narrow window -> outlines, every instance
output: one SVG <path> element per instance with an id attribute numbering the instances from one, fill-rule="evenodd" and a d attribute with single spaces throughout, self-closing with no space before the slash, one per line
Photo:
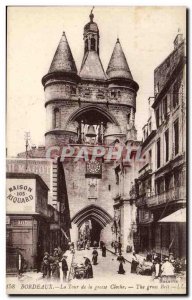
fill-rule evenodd
<path id="1" fill-rule="evenodd" d="M 95 49 L 95 39 L 93 38 L 91 38 L 91 50 L 94 51 Z"/>
<path id="2" fill-rule="evenodd" d="M 152 156 L 152 150 L 149 150 L 149 164 L 151 168 Z"/>
<path id="3" fill-rule="evenodd" d="M 169 133 L 168 129 L 165 133 L 165 161 L 167 162 L 169 159 Z"/>
<path id="4" fill-rule="evenodd" d="M 159 126 L 159 108 L 157 108 L 156 113 L 156 123 L 158 129 Z"/>
<path id="5" fill-rule="evenodd" d="M 108 189 L 110 192 L 111 188 L 111 185 L 108 185 Z"/>
<path id="6" fill-rule="evenodd" d="M 167 95 L 164 99 L 164 118 L 168 117 L 167 116 L 168 111 L 167 100 Z"/>
<path id="7" fill-rule="evenodd" d="M 161 160 L 160 151 L 160 138 L 157 142 L 157 168 L 161 167 L 160 166 L 160 158 Z"/>
<path id="8" fill-rule="evenodd" d="M 59 128 L 60 126 L 60 113 L 58 108 L 55 108 L 54 111 L 54 128 Z"/>
<path id="9" fill-rule="evenodd" d="M 85 52 L 89 51 L 88 50 L 88 40 L 86 38 L 85 43 Z"/>
<path id="10" fill-rule="evenodd" d="M 179 91 L 180 85 L 178 81 L 176 82 L 175 83 L 173 87 L 173 108 L 176 108 L 178 106 L 179 102 Z"/>
<path id="11" fill-rule="evenodd" d="M 175 120 L 174 127 L 174 142 L 175 150 L 175 154 L 176 156 L 179 152 L 179 124 L 178 119 L 176 122 Z"/>

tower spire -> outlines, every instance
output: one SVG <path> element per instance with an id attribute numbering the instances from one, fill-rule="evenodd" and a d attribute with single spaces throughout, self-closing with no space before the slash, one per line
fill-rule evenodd
<path id="1" fill-rule="evenodd" d="M 94 6 L 93 6 L 89 16 L 90 18 L 90 22 L 93 22 L 94 14 L 93 15 Z"/>
<path id="2" fill-rule="evenodd" d="M 65 32 L 63 32 L 63 33 L 58 46 L 57 48 L 54 56 L 48 73 L 57 72 L 62 72 L 77 73 L 77 70 L 75 62 L 69 45 L 67 40 Z"/>
<path id="3" fill-rule="evenodd" d="M 112 54 L 109 63 L 108 67 L 106 72 L 109 78 L 124 78 L 133 80 L 133 78 L 130 70 L 124 53 L 120 43 L 119 37 L 117 37 L 117 40 Z"/>

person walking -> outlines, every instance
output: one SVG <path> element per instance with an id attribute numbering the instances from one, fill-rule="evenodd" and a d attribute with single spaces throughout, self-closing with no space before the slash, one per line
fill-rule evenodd
<path id="1" fill-rule="evenodd" d="M 66 282 L 67 278 L 68 267 L 67 260 L 66 262 L 67 256 L 64 254 L 63 254 L 61 262 L 61 264 L 63 275 L 63 282 Z"/>
<path id="2" fill-rule="evenodd" d="M 95 240 L 93 243 L 93 247 L 97 247 L 97 242 Z"/>
<path id="3" fill-rule="evenodd" d="M 89 279 L 87 278 L 93 278 L 93 271 L 90 259 L 86 257 L 84 257 L 85 259 L 84 266 L 85 264 L 85 278 Z"/>
<path id="4" fill-rule="evenodd" d="M 87 242 L 86 248 L 88 249 L 86 250 L 90 250 L 90 246 L 91 244 L 89 239 Z"/>
<path id="5" fill-rule="evenodd" d="M 106 257 L 106 247 L 104 243 L 103 244 L 101 250 L 102 248 L 102 257 Z"/>
<path id="6" fill-rule="evenodd" d="M 119 267 L 118 274 L 125 274 L 125 271 L 123 267 L 123 262 L 125 265 L 125 260 L 121 253 L 120 252 L 118 258 L 117 256 L 117 261 L 119 261 L 120 265 L 119 263 Z"/>
<path id="7" fill-rule="evenodd" d="M 118 243 L 118 249 L 119 255 L 121 253 L 122 245 L 120 241 Z"/>
<path id="8" fill-rule="evenodd" d="M 131 273 L 136 273 L 136 269 L 139 263 L 138 259 L 135 253 L 136 252 L 133 252 L 131 266 Z"/>
<path id="9" fill-rule="evenodd" d="M 167 258 L 166 256 L 165 261 L 162 265 L 161 268 L 162 274 L 160 275 L 165 276 L 173 276 L 174 274 L 174 268 L 171 262 L 169 262 L 168 256 Z"/>
<path id="10" fill-rule="evenodd" d="M 49 254 L 50 253 L 46 252 L 45 251 L 42 263 L 42 268 L 43 278 L 48 278 L 46 279 L 50 278 L 51 269 L 50 268 L 50 263 Z"/>
<path id="11" fill-rule="evenodd" d="M 95 247 L 92 253 L 93 257 L 92 255 L 92 259 L 93 265 L 97 265 L 98 251 L 96 249 L 98 248 Z"/>
<path id="12" fill-rule="evenodd" d="M 114 243 L 115 254 L 117 254 L 118 246 L 118 242 L 116 240 Z"/>
<path id="13" fill-rule="evenodd" d="M 59 259 L 57 258 L 56 257 L 52 265 L 52 280 L 57 281 L 59 281 L 60 277 L 60 272 Z"/>

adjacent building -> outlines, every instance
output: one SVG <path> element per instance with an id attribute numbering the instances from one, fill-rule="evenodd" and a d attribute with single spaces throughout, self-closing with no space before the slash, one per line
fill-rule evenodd
<path id="1" fill-rule="evenodd" d="M 7 173 L 7 179 L 6 186 L 7 190 L 6 197 L 6 208 L 7 244 L 6 242 L 7 250 L 7 273 L 17 271 L 18 257 L 18 251 L 20 252 L 25 263 L 25 269 L 29 270 L 38 268 L 44 253 L 44 251 L 48 251 L 49 247 L 49 219 L 50 219 L 48 210 L 49 210 L 47 201 L 48 199 L 48 188 L 44 181 L 38 175 L 31 173 L 32 174 L 18 173 Z"/>
<path id="2" fill-rule="evenodd" d="M 174 49 L 170 54 L 154 71 L 154 84 L 155 94 L 153 98 L 150 98 L 150 117 L 147 123 L 143 128 L 142 154 L 147 163 L 141 168 L 135 185 L 138 211 L 137 219 L 138 227 L 137 236 L 140 243 L 136 245 L 139 251 L 145 251 L 153 249 L 157 252 L 167 256 L 172 251 L 176 257 L 186 257 L 186 154 L 186 56 L 185 52 L 186 46 L 182 34 L 179 33 L 174 42 Z"/>

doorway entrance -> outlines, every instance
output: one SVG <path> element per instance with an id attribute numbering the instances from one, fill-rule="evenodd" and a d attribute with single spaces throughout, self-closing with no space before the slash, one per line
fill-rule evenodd
<path id="1" fill-rule="evenodd" d="M 82 240 L 82 241 L 86 239 L 90 241 L 92 247 L 94 242 L 95 240 L 99 246 L 99 241 L 103 239 L 105 235 L 109 239 L 111 228 L 109 224 L 111 224 L 113 220 L 111 216 L 102 208 L 93 204 L 84 208 L 77 213 L 72 219 L 73 224 L 77 226 L 76 227 L 78 232 L 75 239 Z"/>
<path id="2" fill-rule="evenodd" d="M 94 242 L 97 242 L 97 245 L 99 245 L 101 231 L 103 228 L 99 222 L 91 218 L 91 219 L 86 220 L 79 228 L 78 236 L 79 240 L 89 240 L 92 247 L 94 244 Z"/>

